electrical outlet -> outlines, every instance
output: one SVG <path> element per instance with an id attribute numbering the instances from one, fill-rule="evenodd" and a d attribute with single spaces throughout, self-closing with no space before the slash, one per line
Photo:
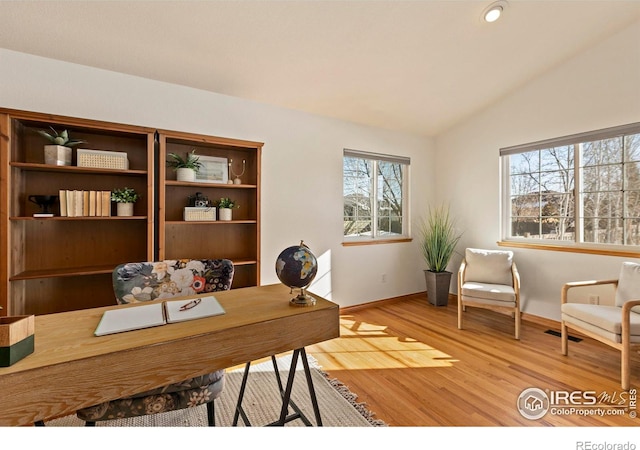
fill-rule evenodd
<path id="1" fill-rule="evenodd" d="M 589 295 L 589 304 L 596 305 L 600 304 L 599 303 L 599 296 L 597 295 Z"/>
<path id="2" fill-rule="evenodd" d="M 381 281 L 382 283 L 386 283 L 387 279 L 387 275 L 388 274 L 385 273 L 381 274 Z"/>

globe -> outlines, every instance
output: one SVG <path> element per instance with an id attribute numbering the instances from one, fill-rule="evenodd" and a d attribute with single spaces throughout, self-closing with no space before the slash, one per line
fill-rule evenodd
<path id="1" fill-rule="evenodd" d="M 275 267 L 277 276 L 282 283 L 292 289 L 299 288 L 301 293 L 290 301 L 293 306 L 309 306 L 315 304 L 315 299 L 305 293 L 304 289 L 311 284 L 317 273 L 317 259 L 306 245 L 301 241 L 300 245 L 292 246 L 285 249 L 281 252 L 277 258 Z"/>

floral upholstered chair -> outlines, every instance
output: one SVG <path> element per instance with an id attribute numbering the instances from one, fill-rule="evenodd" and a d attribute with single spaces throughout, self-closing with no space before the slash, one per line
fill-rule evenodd
<path id="1" fill-rule="evenodd" d="M 123 304 L 227 290 L 231 288 L 234 272 L 233 262 L 225 259 L 199 260 L 182 259 L 153 262 L 130 263 L 119 265 L 113 272 L 113 286 L 117 302 Z M 215 426 L 214 411 L 214 401 L 220 394 L 224 386 L 224 370 L 217 371 L 125 398 L 109 401 L 77 411 L 77 417 L 85 421 L 87 426 L 93 426 L 97 421 L 139 416 L 171 411 L 206 404 L 209 426 Z"/>

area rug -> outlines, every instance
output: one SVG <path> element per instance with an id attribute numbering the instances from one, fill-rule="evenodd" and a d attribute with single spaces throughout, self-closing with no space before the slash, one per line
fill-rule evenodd
<path id="1" fill-rule="evenodd" d="M 323 427 L 358 427 L 387 426 L 384 422 L 375 418 L 374 414 L 368 410 L 365 404 L 357 402 L 357 396 L 336 379 L 332 379 L 318 367 L 316 360 L 308 356 L 314 388 L 317 396 Z M 252 426 L 261 426 L 269 424 L 279 417 L 281 402 L 272 362 L 270 360 L 257 364 L 252 364 L 243 402 L 243 406 Z M 95 425 L 108 427 L 207 427 L 206 406 L 200 406 L 161 414 L 99 422 Z M 234 413 L 244 369 L 227 370 L 224 390 L 215 403 L 216 426 L 228 427 L 232 425 Z M 291 398 L 312 424 L 316 425 L 313 409 L 301 361 L 298 361 Z M 46 422 L 47 427 L 72 427 L 85 425 L 74 414 Z M 290 368 L 291 355 L 285 355 L 276 359 L 284 384 Z M 305 426 L 302 420 L 298 419 L 285 424 L 291 427 Z M 241 418 L 237 426 L 244 426 Z"/>

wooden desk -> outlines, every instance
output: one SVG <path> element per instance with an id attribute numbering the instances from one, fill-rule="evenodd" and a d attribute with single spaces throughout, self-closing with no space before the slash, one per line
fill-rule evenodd
<path id="1" fill-rule="evenodd" d="M 100 337 L 95 337 L 93 333 L 104 311 L 118 307 L 132 307 L 127 305 L 75 311 L 35 317 L 35 352 L 10 367 L 0 369 L 0 426 L 32 424 L 37 421 L 74 413 L 78 409 L 130 395 L 221 369 L 339 337 L 339 309 L 336 304 L 318 297 L 316 305 L 308 307 L 291 307 L 288 302 L 292 297 L 287 287 L 278 284 L 216 292 L 215 296 L 226 311 L 225 315 Z"/>

